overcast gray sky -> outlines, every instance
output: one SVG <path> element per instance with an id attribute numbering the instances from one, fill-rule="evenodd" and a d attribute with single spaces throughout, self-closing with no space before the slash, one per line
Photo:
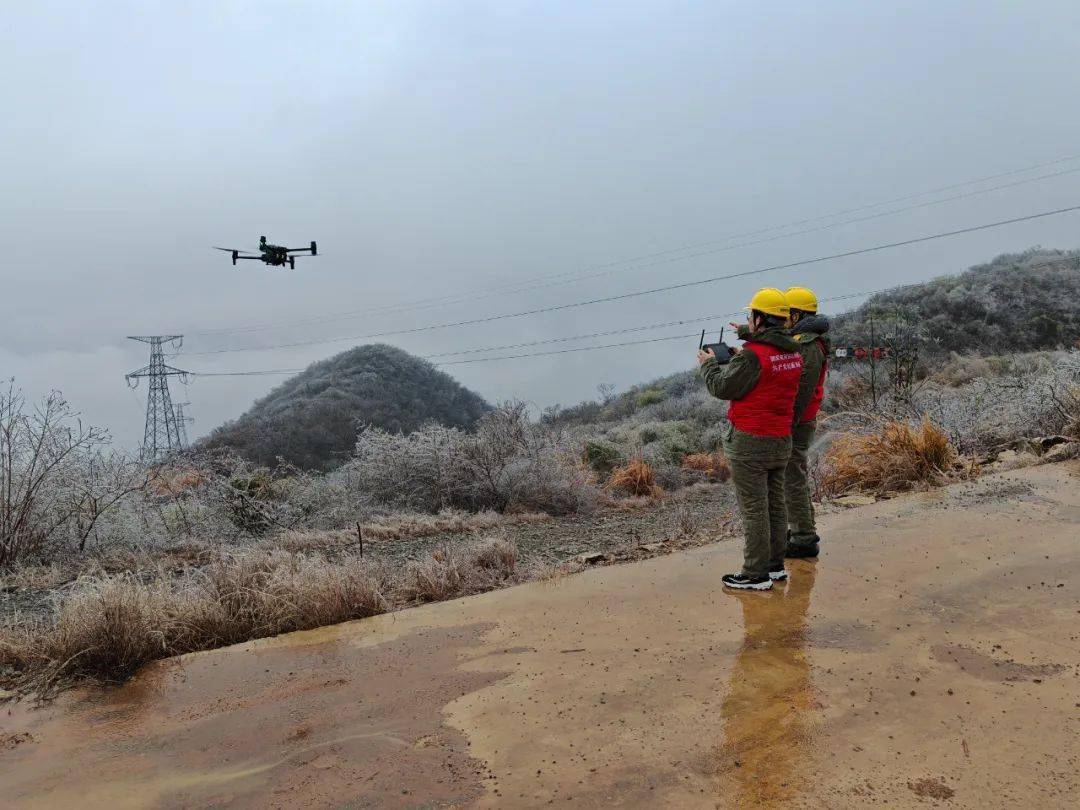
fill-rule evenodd
<path id="1" fill-rule="evenodd" d="M 541 307 L 739 271 L 1080 203 L 1080 172 L 943 204 L 707 255 L 671 254 L 666 264 L 622 265 L 600 278 L 387 315 L 332 315 L 555 275 L 859 206 L 1080 153 L 1079 2 L 767 2 L 640 3 L 400 2 L 382 3 L 252 2 L 10 3 L 0 37 L 2 145 L 0 376 L 14 378 L 31 396 L 56 387 L 92 422 L 109 427 L 124 445 L 141 439 L 146 387 L 128 392 L 122 374 L 146 363 L 146 347 L 124 340 L 127 334 L 185 333 L 184 352 L 171 362 L 196 372 L 300 367 L 354 345 L 348 340 L 281 350 L 200 355 L 195 352 L 335 338 Z M 800 269 L 489 324 L 387 338 L 416 354 L 516 343 L 729 312 L 761 284 L 808 283 L 826 297 L 927 278 L 1032 245 L 1077 248 L 1080 214 L 1068 215 Z M 696 344 L 693 340 L 447 368 L 455 377 L 493 401 L 517 396 L 542 406 L 591 398 L 598 383 L 631 384 L 691 365 Z M 197 435 L 241 413 L 280 377 L 204 377 L 173 388 L 174 398 L 190 400 Z M 318 239 L 321 255 L 283 273 L 251 261 L 235 269 L 211 245 L 253 247 L 260 234 L 294 245 Z M 1080 167 L 1080 159 L 959 191 Z M 645 338 L 695 331 L 676 327 L 641 333 Z M 278 324 L 275 328 L 229 333 L 214 330 Z"/>

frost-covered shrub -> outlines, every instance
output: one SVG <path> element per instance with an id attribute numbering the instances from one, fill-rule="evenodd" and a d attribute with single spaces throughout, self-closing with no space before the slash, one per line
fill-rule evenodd
<path id="1" fill-rule="evenodd" d="M 457 455 L 465 439 L 460 430 L 429 424 L 408 435 L 391 433 L 375 428 L 367 428 L 358 437 L 354 457 L 337 472 L 346 476 L 377 503 L 418 510 L 434 512 L 453 501 L 449 491 L 457 461 Z"/>
<path id="2" fill-rule="evenodd" d="M 919 414 L 926 414 L 941 428 L 961 453 L 981 452 L 1021 438 L 1067 432 L 1079 415 L 1072 415 L 1076 400 L 1070 394 L 1080 386 L 1080 351 L 1013 356 L 1009 360 L 1008 371 L 1002 376 L 983 377 L 955 387 L 928 385 L 913 398 L 913 405 Z"/>
<path id="3" fill-rule="evenodd" d="M 327 474 L 309 473 L 298 474 L 286 482 L 286 496 L 300 517 L 300 521 L 304 529 L 326 529 L 351 528 L 357 523 L 366 522 L 386 507 L 380 509 L 369 493 L 364 490 L 358 477 L 345 465 Z"/>
<path id="4" fill-rule="evenodd" d="M 711 426 L 702 431 L 699 442 L 703 452 L 708 452 L 720 449 L 722 448 L 723 438 L 727 425 L 727 421 Z"/>
<path id="5" fill-rule="evenodd" d="M 511 404 L 498 408 L 481 419 L 472 433 L 431 425 L 408 435 L 392 435 L 380 430 L 365 430 L 357 441 L 355 458 L 346 465 L 346 470 L 375 501 L 389 505 L 427 511 L 456 507 L 471 510 L 539 510 L 558 514 L 592 508 L 597 494 L 580 459 L 581 447 L 568 440 L 568 436 L 528 420 L 523 404 Z"/>
<path id="6" fill-rule="evenodd" d="M 704 480 L 705 476 L 694 470 L 684 468 L 669 462 L 664 462 L 653 466 L 655 481 L 664 491 L 675 491 Z"/>
<path id="7" fill-rule="evenodd" d="M 638 431 L 638 437 L 642 444 L 648 445 L 658 440 L 662 434 L 662 428 L 657 424 L 646 424 L 641 426 Z"/>
<path id="8" fill-rule="evenodd" d="M 690 421 L 704 426 L 723 419 L 727 409 L 727 403 L 712 396 L 702 389 L 685 392 L 675 396 L 670 396 L 661 402 L 649 406 L 638 411 L 633 417 L 643 422 L 654 421 Z"/>
<path id="9" fill-rule="evenodd" d="M 635 401 L 638 408 L 643 408 L 649 405 L 661 402 L 667 398 L 667 394 L 663 391 L 658 389 L 646 389 L 637 394 Z"/>
<path id="10" fill-rule="evenodd" d="M 193 540 L 234 543 L 283 530 L 320 525 L 313 516 L 321 510 L 330 511 L 326 502 L 314 504 L 310 491 L 319 487 L 323 477 L 301 473 L 288 466 L 272 469 L 254 466 L 233 456 L 195 454 L 176 458 L 169 464 L 156 467 L 146 489 L 127 499 L 102 521 L 97 532 L 99 546 L 162 547 L 179 542 Z"/>
<path id="11" fill-rule="evenodd" d="M 983 357 L 967 355 L 963 356 L 954 352 L 946 363 L 934 373 L 934 380 L 946 385 L 955 387 L 971 383 L 976 379 L 988 377 L 992 374 L 990 363 Z"/>
<path id="12" fill-rule="evenodd" d="M 84 426 L 59 393 L 52 392 L 33 408 L 28 408 L 22 395 L 11 382 L 6 391 L 0 391 L 0 568 L 32 557 L 44 558 L 61 551 L 83 551 L 99 529 L 99 522 L 123 500 L 147 485 L 147 472 L 133 459 L 111 450 L 108 434 L 98 428 Z"/>
<path id="13" fill-rule="evenodd" d="M 609 472 L 620 463 L 621 455 L 617 446 L 610 442 L 598 439 L 586 440 L 584 444 L 583 457 L 590 468 L 599 473 L 605 474 Z"/>
<path id="14" fill-rule="evenodd" d="M 237 528 L 246 533 L 253 535 L 263 535 L 272 525 L 269 513 L 269 506 L 284 499 L 281 488 L 266 471 L 261 470 L 249 475 L 239 475 L 229 479 L 225 502 L 228 516 Z"/>
<path id="15" fill-rule="evenodd" d="M 701 431 L 696 425 L 686 421 L 673 421 L 669 422 L 654 422 L 643 424 L 638 429 L 638 438 L 643 449 L 649 451 L 655 458 L 663 459 L 664 463 L 679 464 L 685 455 L 699 450 Z"/>

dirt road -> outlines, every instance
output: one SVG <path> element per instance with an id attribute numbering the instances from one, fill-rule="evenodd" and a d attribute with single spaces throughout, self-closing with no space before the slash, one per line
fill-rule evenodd
<path id="1" fill-rule="evenodd" d="M 1080 790 L 1080 472 L 1075 464 L 1038 467 L 828 516 L 821 560 L 794 562 L 791 583 L 768 594 L 728 595 L 718 588 L 719 575 L 737 567 L 738 547 L 730 543 L 399 613 L 163 662 L 116 691 L 68 695 L 43 710 L 0 708 L 0 803 L 14 807 L 608 807 L 840 807 L 945 805 L 959 807 L 1070 806 Z"/>

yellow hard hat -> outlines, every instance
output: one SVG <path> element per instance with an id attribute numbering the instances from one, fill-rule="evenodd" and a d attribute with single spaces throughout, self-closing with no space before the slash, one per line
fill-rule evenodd
<path id="1" fill-rule="evenodd" d="M 808 288 L 802 287 L 790 287 L 784 294 L 791 309 L 796 309 L 805 312 L 812 313 L 816 313 L 818 309 L 818 300 L 814 292 Z"/>
<path id="2" fill-rule="evenodd" d="M 790 306 L 783 292 L 776 288 L 766 287 L 759 290 L 755 293 L 746 309 L 784 318 L 789 317 Z"/>

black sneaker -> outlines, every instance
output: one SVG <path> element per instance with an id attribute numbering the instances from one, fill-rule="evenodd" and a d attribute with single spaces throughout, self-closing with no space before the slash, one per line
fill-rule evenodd
<path id="1" fill-rule="evenodd" d="M 774 571 L 770 571 L 768 575 L 772 581 L 782 581 L 788 579 L 788 572 L 783 568 Z"/>
<path id="2" fill-rule="evenodd" d="M 819 556 L 819 548 L 817 543 L 806 545 L 789 543 L 786 548 L 785 555 L 786 558 L 814 558 Z"/>
<path id="3" fill-rule="evenodd" d="M 735 589 L 767 590 L 772 588 L 772 579 L 767 575 L 763 577 L 751 577 L 743 573 L 735 573 L 722 576 L 722 582 L 724 586 Z"/>

